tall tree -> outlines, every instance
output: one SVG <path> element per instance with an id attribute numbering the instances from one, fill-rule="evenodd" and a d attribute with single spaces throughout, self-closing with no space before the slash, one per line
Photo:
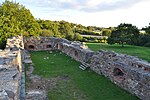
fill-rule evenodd
<path id="1" fill-rule="evenodd" d="M 59 28 L 59 23 L 58 22 L 54 22 L 49 20 L 42 20 L 40 19 L 36 21 L 39 23 L 40 27 L 42 30 L 43 31 L 47 30 L 52 34 L 50 35 L 54 34 L 52 35 L 56 37 L 59 35 L 60 35 L 58 28 Z M 42 33 L 41 35 L 43 35 Z"/>
<path id="2" fill-rule="evenodd" d="M 122 48 L 123 47 L 125 43 L 136 45 L 140 42 L 138 42 L 139 36 L 139 31 L 137 27 L 132 25 L 133 24 L 127 24 L 123 23 L 122 25 L 122 23 L 115 29 L 117 30 L 113 30 L 110 37 L 108 39 L 108 43 L 111 44 L 117 43 L 122 44 Z"/>
<path id="3" fill-rule="evenodd" d="M 59 25 L 59 29 L 60 33 L 64 36 L 63 37 L 69 40 L 73 40 L 74 36 L 74 33 L 70 23 L 63 21 L 61 21 Z"/>
<path id="4" fill-rule="evenodd" d="M 15 36 L 21 34 L 26 33 L 26 35 L 38 35 L 38 33 L 40 30 L 40 28 L 38 24 L 35 20 L 34 18 L 28 9 L 27 9 L 23 6 L 18 3 L 11 2 L 7 0 L 2 4 L 0 6 L 0 44 L 2 45 L 4 41 L 6 41 L 8 37 Z"/>

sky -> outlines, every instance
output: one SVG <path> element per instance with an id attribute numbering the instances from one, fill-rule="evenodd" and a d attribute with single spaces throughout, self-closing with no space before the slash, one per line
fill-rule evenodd
<path id="1" fill-rule="evenodd" d="M 35 18 L 38 18 L 47 20 L 51 20 L 55 21 L 56 20 L 58 21 L 63 20 L 78 24 L 81 24 L 87 26 L 109 27 L 113 27 L 117 26 L 121 23 L 129 23 L 134 25 L 140 28 L 147 26 L 149 26 L 150 20 L 150 16 L 149 12 L 150 8 L 150 0 L 9 0 L 18 2 L 23 5 L 28 9 L 30 9 L 31 12 Z M 0 0 L 0 3 L 4 2 L 6 0 Z"/>

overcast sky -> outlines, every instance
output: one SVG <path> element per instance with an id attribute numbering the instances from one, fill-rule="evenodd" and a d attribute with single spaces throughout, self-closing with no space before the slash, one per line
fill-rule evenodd
<path id="1" fill-rule="evenodd" d="M 130 23 L 140 28 L 143 27 L 148 26 L 150 22 L 150 13 L 149 15 L 150 9 L 150 0 L 12 0 L 18 2 L 23 5 L 28 9 L 30 9 L 31 12 L 35 18 L 45 19 L 54 20 L 63 20 L 71 22 L 88 26 L 94 26 L 105 27 L 116 26 L 120 24 L 121 23 Z M 4 0 L 0 0 L 1 4 Z"/>

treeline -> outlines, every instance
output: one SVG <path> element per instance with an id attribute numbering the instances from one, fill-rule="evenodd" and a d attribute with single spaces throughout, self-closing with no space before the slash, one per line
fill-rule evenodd
<path id="1" fill-rule="evenodd" d="M 74 41 L 78 40 L 82 40 L 82 36 L 78 33 L 75 31 L 74 24 L 72 23 L 67 22 L 63 21 L 57 21 L 43 20 L 40 19 L 36 20 L 39 25 L 41 29 L 41 31 L 39 35 L 42 36 L 52 36 L 56 37 L 65 38 L 69 40 L 74 40 Z"/>
<path id="2" fill-rule="evenodd" d="M 136 45 L 145 46 L 150 46 L 150 26 L 143 28 L 142 30 L 146 31 L 145 32 L 144 34 L 139 32 L 139 29 L 131 24 L 121 24 L 116 27 L 104 28 L 103 27 L 89 26 L 87 27 L 80 24 L 68 23 L 70 22 L 62 21 L 53 21 L 47 20 L 35 19 L 31 13 L 30 10 L 26 9 L 23 5 L 6 0 L 5 2 L 0 5 L 0 48 L 5 49 L 6 39 L 12 36 L 16 36 L 21 34 L 28 37 L 31 36 L 50 36 L 64 38 L 74 41 L 91 41 L 91 40 L 95 42 L 107 42 L 110 44 L 118 43 L 123 45 L 126 44 Z M 84 35 L 103 36 L 107 36 L 103 38 L 89 37 L 83 37 L 80 35 Z M 108 41 L 106 37 L 110 37 L 108 39 Z"/>

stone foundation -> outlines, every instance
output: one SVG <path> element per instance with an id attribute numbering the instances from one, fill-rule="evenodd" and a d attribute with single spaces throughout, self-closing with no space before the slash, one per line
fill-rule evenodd
<path id="1" fill-rule="evenodd" d="M 21 81 L 23 76 L 24 76 L 24 69 L 23 71 L 24 62 L 32 62 L 30 61 L 24 61 L 23 63 L 24 57 L 24 48 L 27 50 L 32 51 L 49 50 L 57 50 L 61 51 L 76 60 L 82 63 L 86 63 L 92 70 L 101 75 L 103 75 L 122 88 L 139 97 L 140 99 L 145 100 L 149 100 L 150 96 L 150 63 L 147 62 L 135 57 L 123 54 L 115 53 L 116 52 L 104 51 L 103 50 L 96 52 L 91 51 L 93 50 L 88 49 L 86 45 L 82 43 L 78 42 L 72 42 L 65 39 L 60 38 L 48 37 L 36 37 L 24 38 L 24 39 L 20 36 L 18 37 L 14 37 L 7 40 L 7 45 L 5 50 L 1 51 L 0 52 L 0 100 L 20 100 L 18 99 L 24 100 L 25 98 L 21 94 L 22 86 L 24 86 L 24 82 Z"/>
<path id="2" fill-rule="evenodd" d="M 98 52 L 94 55 L 93 55 L 91 59 L 90 68 L 96 72 L 96 73 L 104 75 L 106 77 L 107 77 L 113 82 L 119 86 L 133 94 L 134 94 L 140 98 L 140 99 L 145 100 L 149 100 L 150 94 L 150 64 L 147 62 L 139 59 L 135 57 L 126 55 L 120 54 L 113 52 L 103 51 L 99 51 L 101 52 Z"/>
<path id="3" fill-rule="evenodd" d="M 113 82 L 122 88 L 139 97 L 140 99 L 145 100 L 149 100 L 150 96 L 150 63 L 147 62 L 135 57 L 123 54 L 115 53 L 116 52 L 104 51 L 103 50 L 96 52 L 94 52 L 86 47 L 85 45 L 79 42 L 72 42 L 65 39 L 55 38 L 50 37 L 50 38 L 41 37 L 35 38 L 36 37 L 33 37 L 29 38 L 25 38 L 24 41 L 25 44 L 24 45 L 27 50 L 31 50 L 35 51 L 42 50 L 59 50 L 73 58 L 78 61 L 82 63 L 87 63 L 92 70 L 101 75 L 103 75 L 108 78 Z"/>

